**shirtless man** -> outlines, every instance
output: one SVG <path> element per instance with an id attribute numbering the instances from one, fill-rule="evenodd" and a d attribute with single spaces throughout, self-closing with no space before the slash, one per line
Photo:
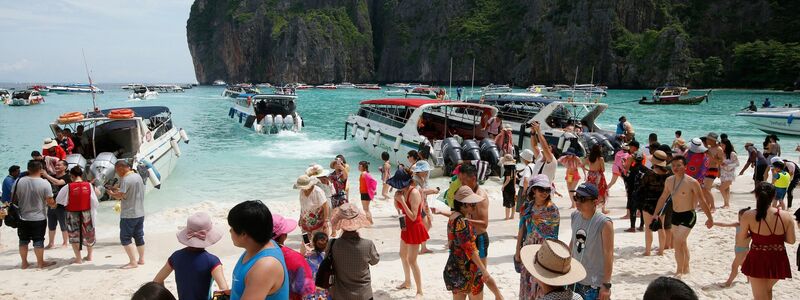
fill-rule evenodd
<path id="1" fill-rule="evenodd" d="M 714 132 L 708 132 L 706 140 L 708 149 L 706 153 L 708 160 L 708 168 L 705 175 L 703 186 L 703 193 L 708 205 L 713 213 L 716 208 L 713 194 L 711 193 L 711 189 L 716 178 L 718 178 L 720 174 L 720 168 L 725 158 L 724 152 L 719 143 L 719 136 Z"/>
<path id="2" fill-rule="evenodd" d="M 696 222 L 696 214 L 694 208 L 698 199 L 702 199 L 702 190 L 699 182 L 690 176 L 686 176 L 686 158 L 682 156 L 674 156 L 671 163 L 674 175 L 667 178 L 665 182 L 665 187 L 658 201 L 654 211 L 658 212 L 665 204 L 668 198 L 672 199 L 673 207 L 674 211 L 672 216 L 673 234 L 673 244 L 675 251 L 675 257 L 677 265 L 676 274 L 678 278 L 689 273 L 689 263 L 690 255 L 687 240 L 688 236 Z M 713 225 L 713 217 L 707 204 L 705 201 L 699 201 L 702 208 L 707 217 L 706 226 L 711 229 Z"/>

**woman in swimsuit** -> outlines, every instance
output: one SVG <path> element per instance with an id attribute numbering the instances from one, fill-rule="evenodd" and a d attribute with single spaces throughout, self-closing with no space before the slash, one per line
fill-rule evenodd
<path id="1" fill-rule="evenodd" d="M 751 210 L 744 213 L 741 220 L 740 231 L 737 235 L 737 240 L 744 240 L 748 234 L 752 237 L 751 248 L 742 266 L 742 273 L 748 276 L 751 286 L 754 299 L 759 300 L 772 299 L 772 290 L 777 281 L 782 279 L 791 278 L 791 272 L 785 244 L 794 244 L 796 239 L 794 224 L 789 213 L 771 206 L 775 191 L 774 185 L 764 182 L 760 182 L 755 189 L 756 201 L 756 210 Z"/>
<path id="2" fill-rule="evenodd" d="M 584 165 L 588 165 L 588 171 L 586 181 L 595 185 L 599 191 L 599 195 L 598 199 L 602 205 L 602 212 L 607 215 L 609 212 L 606 207 L 607 185 L 604 175 L 605 167 L 605 162 L 602 156 L 601 147 L 599 144 L 595 144 L 591 149 L 588 157 Z"/>
<path id="3" fill-rule="evenodd" d="M 744 240 L 739 240 L 738 237 L 735 241 L 735 248 L 734 246 L 735 257 L 731 265 L 731 272 L 726 282 L 721 285 L 724 287 L 730 287 L 739 273 L 739 269 L 744 261 L 750 248 L 749 246 L 751 239 L 749 235 L 745 235 L 748 237 Z M 727 227 L 735 227 L 737 236 L 741 229 L 740 225 L 743 214 L 752 208 L 750 207 L 739 210 L 738 221 L 730 223 L 714 222 L 714 226 Z"/>
<path id="4" fill-rule="evenodd" d="M 580 158 L 577 157 L 572 148 L 569 148 L 557 161 L 567 168 L 565 180 L 567 181 L 569 195 L 571 202 L 571 208 L 575 208 L 574 192 L 569 192 L 570 191 L 574 191 L 578 184 L 581 178 L 579 168 L 584 170 L 584 178 L 586 175 L 586 171 Z"/>

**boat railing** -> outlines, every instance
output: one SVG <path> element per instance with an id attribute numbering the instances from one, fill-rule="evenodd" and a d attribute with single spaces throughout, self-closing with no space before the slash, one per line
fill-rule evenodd
<path id="1" fill-rule="evenodd" d="M 359 110 L 358 115 L 366 118 L 372 120 L 389 125 L 394 127 L 401 128 L 408 122 L 407 116 L 411 115 L 409 108 L 402 106 L 372 107 L 370 106 L 364 106 Z"/>

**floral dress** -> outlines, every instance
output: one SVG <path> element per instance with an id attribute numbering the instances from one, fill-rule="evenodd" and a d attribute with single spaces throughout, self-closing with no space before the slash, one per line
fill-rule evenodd
<path id="1" fill-rule="evenodd" d="M 334 192 L 331 198 L 331 209 L 337 208 L 343 204 L 348 202 L 346 190 L 348 182 L 347 178 L 343 172 L 337 170 L 330 174 L 329 177 L 332 183 L 334 188 Z"/>
<path id="2" fill-rule="evenodd" d="M 312 251 L 306 254 L 306 260 L 310 268 L 312 273 L 312 277 L 315 278 L 319 268 L 319 266 L 324 259 L 325 255 L 325 252 Z M 307 300 L 327 300 L 331 299 L 331 298 L 327 290 L 320 288 L 316 288 L 316 290 L 312 295 L 307 295 L 302 299 Z"/>
<path id="3" fill-rule="evenodd" d="M 477 250 L 475 242 L 475 234 L 473 226 L 465 219 L 463 215 L 460 214 L 448 221 L 448 240 L 450 243 L 449 256 L 443 272 L 443 278 L 447 289 L 455 294 L 464 294 L 475 295 L 481 293 L 483 288 L 482 273 L 478 267 L 471 259 L 472 254 Z"/>
<path id="4" fill-rule="evenodd" d="M 541 244 L 547 238 L 558 239 L 558 234 L 560 222 L 560 217 L 558 208 L 552 201 L 543 207 L 538 209 L 531 203 L 525 203 L 521 217 L 519 226 L 523 229 L 523 237 L 522 246 L 537 244 Z M 533 277 L 524 267 L 521 267 L 520 288 L 520 299 L 535 299 L 537 286 Z"/>

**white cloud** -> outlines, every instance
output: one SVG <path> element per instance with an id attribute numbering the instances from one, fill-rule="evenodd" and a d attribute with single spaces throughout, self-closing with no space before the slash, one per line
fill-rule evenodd
<path id="1" fill-rule="evenodd" d="M 29 60 L 24 58 L 22 59 L 14 62 L 8 63 L 4 63 L 0 62 L 0 72 L 18 72 L 26 69 L 30 67 L 31 65 Z"/>

